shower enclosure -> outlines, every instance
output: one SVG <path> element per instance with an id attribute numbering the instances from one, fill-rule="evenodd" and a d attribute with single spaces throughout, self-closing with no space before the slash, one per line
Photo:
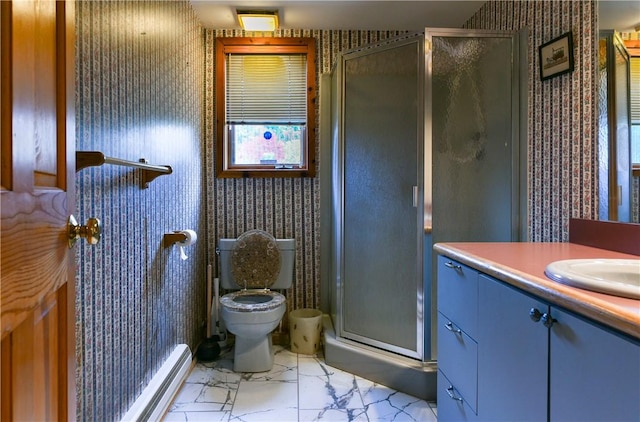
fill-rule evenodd
<path id="1" fill-rule="evenodd" d="M 432 272 L 432 244 L 441 241 L 516 241 L 520 238 L 521 194 L 520 160 L 519 53 L 521 38 L 512 33 L 459 30 L 428 30 L 423 34 L 414 34 L 343 53 L 331 75 L 321 79 L 321 103 L 330 97 L 330 136 L 321 140 L 321 149 L 331 144 L 330 153 L 321 154 L 321 170 L 323 190 L 330 189 L 330 238 L 331 269 L 328 275 L 331 323 L 325 338 L 325 357 L 328 363 L 419 397 L 434 398 L 435 379 L 436 274 Z"/>

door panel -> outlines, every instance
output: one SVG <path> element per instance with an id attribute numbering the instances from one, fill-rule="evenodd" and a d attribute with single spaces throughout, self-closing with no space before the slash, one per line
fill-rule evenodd
<path id="1" fill-rule="evenodd" d="M 536 322 L 530 318 L 530 309 L 536 309 L 542 313 L 549 313 L 549 306 L 543 302 L 495 279 L 481 274 L 478 285 L 478 355 L 478 385 L 477 389 L 478 415 L 483 421 L 547 421 L 547 395 L 549 355 L 548 350 L 548 329 L 540 322 Z"/>
<path id="2" fill-rule="evenodd" d="M 640 341 L 632 339 L 587 320 L 564 311 L 556 307 L 552 307 L 551 312 L 556 321 L 550 331 L 549 409 L 551 421 L 637 421 L 640 414 L 640 347 Z"/>
<path id="3" fill-rule="evenodd" d="M 61 369 L 56 360 L 58 353 L 58 329 L 60 316 L 58 298 L 56 294 L 52 294 L 39 306 L 12 332 L 11 354 L 14 358 L 12 376 L 13 394 L 16 399 L 13 405 L 12 420 L 56 420 L 59 412 L 57 399 L 62 395 L 57 380 L 64 375 L 59 373 Z M 33 400 L 17 399 L 21 397 L 33 397 Z"/>
<path id="4" fill-rule="evenodd" d="M 66 241 L 66 221 L 74 207 L 75 134 L 74 109 L 74 6 L 73 1 L 2 1 L 2 52 L 2 115 L 0 132 L 2 148 L 0 245 L 2 274 L 1 307 L 2 349 L 2 419 L 7 420 L 53 420 L 74 418 L 75 394 L 74 281 L 73 258 Z"/>
<path id="5" fill-rule="evenodd" d="M 343 177 L 340 182 L 344 202 L 341 221 L 344 254 L 341 336 L 416 358 L 422 358 L 423 341 L 422 260 L 422 203 L 420 195 L 422 184 L 422 137 L 421 122 L 423 110 L 423 46 L 421 37 L 414 37 L 343 55 L 344 83 L 343 103 L 344 117 L 342 148 Z"/>
<path id="6" fill-rule="evenodd" d="M 57 187 L 57 153 L 58 149 L 56 131 L 56 54 L 56 6 L 53 1 L 38 2 L 35 8 L 35 18 L 32 31 L 25 35 L 29 37 L 34 37 L 37 41 L 33 47 L 33 57 L 28 58 L 34 62 L 34 74 L 26 78 L 31 83 L 35 82 L 34 89 L 34 100 L 28 113 L 34 116 L 34 134 L 35 162 L 34 175 L 36 187 Z M 43 69 L 53 69 L 54 71 L 48 72 Z"/>

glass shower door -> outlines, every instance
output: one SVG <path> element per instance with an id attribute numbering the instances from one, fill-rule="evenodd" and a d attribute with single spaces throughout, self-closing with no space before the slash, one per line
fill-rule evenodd
<path id="1" fill-rule="evenodd" d="M 341 65 L 343 125 L 339 161 L 341 165 L 340 183 L 342 202 L 338 236 L 341 240 L 342 260 L 339 278 L 342 284 L 338 326 L 342 337 L 415 358 L 422 358 L 423 348 L 422 246 L 423 121 L 424 60 L 422 35 L 343 54 Z"/>
<path id="2" fill-rule="evenodd" d="M 430 92 L 430 116 L 427 139 L 432 154 L 431 177 L 432 195 L 426 194 L 427 209 L 432 209 L 433 241 L 516 241 L 518 234 L 518 114 L 517 110 L 518 76 L 515 72 L 517 38 L 512 32 L 503 34 L 450 30 L 446 32 L 427 32 L 432 48 L 429 65 L 430 81 L 427 85 Z"/>

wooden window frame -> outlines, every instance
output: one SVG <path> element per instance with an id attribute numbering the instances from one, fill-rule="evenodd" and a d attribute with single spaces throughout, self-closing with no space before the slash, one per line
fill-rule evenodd
<path id="1" fill-rule="evenodd" d="M 315 120 L 316 108 L 316 51 L 314 38 L 290 38 L 218 37 L 216 41 L 216 72 L 216 175 L 220 178 L 259 177 L 265 178 L 272 177 L 315 177 L 316 124 Z M 303 140 L 304 156 L 304 164 L 299 168 L 263 168 L 252 166 L 235 166 L 229 169 L 230 153 L 226 131 L 226 58 L 229 53 L 252 54 L 263 54 L 267 53 L 278 54 L 306 54 L 307 66 L 307 117 L 305 135 Z"/>
<path id="2" fill-rule="evenodd" d="M 630 59 L 630 68 L 631 66 L 631 60 L 640 60 L 640 40 L 625 40 L 624 43 L 629 53 Z M 631 162 L 632 172 L 632 177 L 640 177 L 640 163 L 636 162 Z M 630 125 L 630 137 L 631 135 L 631 131 L 634 125 L 632 122 Z M 631 84 L 635 80 L 631 79 Z M 634 148 L 631 144 L 629 148 Z"/>

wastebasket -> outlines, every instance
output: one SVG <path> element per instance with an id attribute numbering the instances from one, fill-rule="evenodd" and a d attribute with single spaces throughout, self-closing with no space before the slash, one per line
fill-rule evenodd
<path id="1" fill-rule="evenodd" d="M 289 316 L 289 320 L 291 344 L 290 344 L 292 352 L 303 354 L 314 354 L 318 351 L 320 344 L 320 337 L 322 326 L 322 313 L 320 310 L 308 308 L 295 310 L 290 312 Z"/>

